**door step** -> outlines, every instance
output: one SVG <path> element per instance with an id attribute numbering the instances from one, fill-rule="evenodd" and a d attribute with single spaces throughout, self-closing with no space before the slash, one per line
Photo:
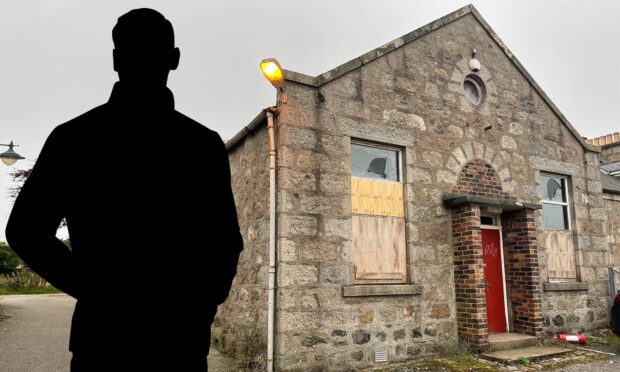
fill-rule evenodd
<path id="1" fill-rule="evenodd" d="M 565 354 L 572 353 L 571 349 L 555 347 L 541 346 L 533 346 L 529 347 L 496 351 L 480 355 L 481 358 L 505 364 L 513 364 L 518 363 L 524 360 L 528 360 L 528 362 L 536 362 L 545 359 L 557 357 Z"/>
<path id="2" fill-rule="evenodd" d="M 505 350 L 523 348 L 537 346 L 538 344 L 538 340 L 536 337 L 532 336 L 515 333 L 502 333 L 500 334 L 492 334 L 488 336 L 489 350 L 492 352 Z"/>

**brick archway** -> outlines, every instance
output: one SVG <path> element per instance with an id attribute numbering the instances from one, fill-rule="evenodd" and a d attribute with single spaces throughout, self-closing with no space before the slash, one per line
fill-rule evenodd
<path id="1" fill-rule="evenodd" d="M 447 206 L 452 208 L 452 229 L 454 260 L 454 270 L 458 336 L 461 341 L 466 343 L 474 350 L 486 350 L 488 343 L 488 333 L 485 287 L 484 266 L 480 225 L 480 214 L 490 210 L 501 215 L 508 314 L 510 321 L 510 331 L 529 335 L 540 336 L 543 328 L 541 302 L 541 294 L 534 214 L 534 210 L 541 207 L 537 205 L 519 203 L 505 191 L 501 178 L 490 163 L 478 158 L 474 158 L 463 163 L 451 194 L 443 195 Z"/>

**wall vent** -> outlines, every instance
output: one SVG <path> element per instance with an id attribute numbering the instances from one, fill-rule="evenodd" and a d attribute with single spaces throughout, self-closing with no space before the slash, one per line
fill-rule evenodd
<path id="1" fill-rule="evenodd" d="M 375 349 L 374 354 L 375 352 L 375 362 L 388 362 L 388 353 L 387 349 Z"/>

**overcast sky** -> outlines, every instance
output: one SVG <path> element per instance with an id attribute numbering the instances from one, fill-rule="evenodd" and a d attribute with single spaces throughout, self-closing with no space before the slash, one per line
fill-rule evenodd
<path id="1" fill-rule="evenodd" d="M 175 95 L 177 109 L 229 139 L 262 109 L 275 103 L 275 91 L 262 77 L 257 64 L 262 58 L 277 57 L 285 69 L 316 76 L 465 5 L 468 1 L 372 0 L 337 0 L 223 1 L 39 0 L 17 1 L 0 0 L 0 144 L 13 140 L 21 146 L 15 150 L 27 159 L 16 164 L 17 168 L 27 168 L 37 156 L 46 137 L 55 126 L 107 101 L 116 76 L 112 68 L 112 49 L 111 30 L 119 16 L 133 8 L 148 7 L 158 10 L 172 22 L 181 54 L 179 69 L 171 74 L 169 85 Z M 620 1 L 509 1 L 489 0 L 472 3 L 583 137 L 591 137 L 620 131 Z M 6 195 L 11 184 L 8 167 L 0 163 L 0 240 L 5 240 L 4 229 L 12 205 Z M 119 144 L 109 146 L 112 153 L 131 147 L 119 132 Z M 161 143 L 162 151 L 169 151 L 172 145 L 182 154 L 184 145 Z M 112 158 L 120 167 L 132 165 L 132 159 Z"/>

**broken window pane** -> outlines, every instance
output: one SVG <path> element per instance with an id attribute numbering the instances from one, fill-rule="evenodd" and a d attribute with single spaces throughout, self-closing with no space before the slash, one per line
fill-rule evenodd
<path id="1" fill-rule="evenodd" d="M 389 149 L 367 146 L 356 144 L 351 144 L 351 171 L 352 176 L 366 178 L 390 180 L 391 181 L 400 181 L 398 158 L 398 151 Z"/>
<path id="2" fill-rule="evenodd" d="M 540 181 L 541 195 L 544 200 L 559 202 L 566 202 L 565 191 L 565 180 L 559 177 L 555 177 L 547 175 L 540 175 Z"/>

